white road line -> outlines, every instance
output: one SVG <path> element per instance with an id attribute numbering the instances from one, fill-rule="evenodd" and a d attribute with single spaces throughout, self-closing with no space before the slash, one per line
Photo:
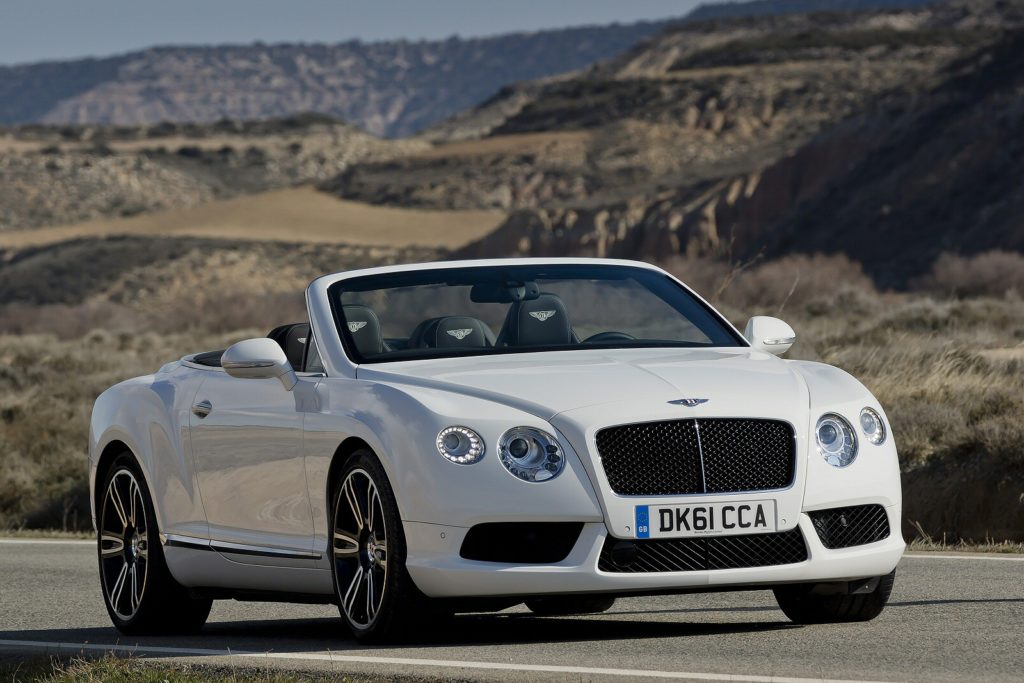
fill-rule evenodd
<path id="1" fill-rule="evenodd" d="M 317 653 L 261 652 L 147 646 L 107 645 L 91 643 L 69 643 L 14 640 L 0 640 L 0 647 L 17 647 L 56 650 L 95 651 L 141 655 L 187 656 L 210 656 L 272 660 L 307 661 L 448 668 L 585 675 L 630 678 L 652 678 L 709 681 L 724 681 L 732 683 L 882 683 L 878 681 L 865 681 L 742 674 L 730 674 L 566 666 L 517 663 L 344 655 L 329 652 Z"/>
<path id="2" fill-rule="evenodd" d="M 1024 562 L 1024 556 L 1018 555 L 999 555 L 995 554 L 981 555 L 938 554 L 934 554 L 930 552 L 922 553 L 905 553 L 902 558 L 911 559 L 943 559 L 966 560 L 1004 561 L 1019 562 Z"/>
<path id="3" fill-rule="evenodd" d="M 58 546 L 63 545 L 86 546 L 96 546 L 96 540 L 49 539 L 15 539 L 0 539 L 0 544 L 15 545 L 49 545 Z"/>

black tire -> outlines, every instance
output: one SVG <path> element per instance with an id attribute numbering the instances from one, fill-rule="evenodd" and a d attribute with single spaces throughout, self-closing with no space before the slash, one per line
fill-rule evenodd
<path id="1" fill-rule="evenodd" d="M 801 584 L 776 588 L 774 593 L 779 606 L 790 620 L 798 624 L 814 624 L 870 621 L 879 616 L 884 609 L 890 597 L 894 584 L 895 570 L 879 579 L 877 587 L 869 593 L 856 594 L 818 595 L 813 594 L 814 584 Z"/>
<path id="2" fill-rule="evenodd" d="M 601 613 L 609 610 L 615 603 L 615 597 L 596 595 L 586 595 L 582 596 L 549 596 L 526 599 L 525 604 L 530 611 L 539 616 L 563 616 Z"/>
<path id="3" fill-rule="evenodd" d="M 331 509 L 332 531 L 332 569 L 336 598 L 342 618 L 358 641 L 369 644 L 403 640 L 413 635 L 414 627 L 423 622 L 432 610 L 431 601 L 416 588 L 406 568 L 406 543 L 395 497 L 383 468 L 371 450 L 361 449 L 355 453 L 339 476 L 334 492 Z"/>
<path id="4" fill-rule="evenodd" d="M 212 600 L 193 598 L 188 590 L 175 581 L 167 567 L 161 544 L 152 500 L 138 464 L 130 453 L 126 452 L 116 458 L 107 472 L 97 496 L 97 548 L 100 579 L 104 602 L 113 625 L 122 633 L 129 635 L 178 634 L 193 633 L 201 629 L 210 612 Z"/>

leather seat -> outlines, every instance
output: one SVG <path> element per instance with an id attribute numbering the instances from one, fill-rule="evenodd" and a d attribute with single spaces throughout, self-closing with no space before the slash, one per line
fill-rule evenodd
<path id="1" fill-rule="evenodd" d="M 348 332 L 358 352 L 362 355 L 370 356 L 380 354 L 387 350 L 383 337 L 381 325 L 378 316 L 369 306 L 358 304 L 343 305 L 343 312 Z"/>
<path id="2" fill-rule="evenodd" d="M 410 335 L 409 348 L 486 348 L 494 345 L 495 337 L 488 325 L 479 319 L 467 316 L 445 316 L 422 321 Z"/>
<path id="3" fill-rule="evenodd" d="M 297 371 L 303 371 L 306 345 L 310 334 L 310 325 L 306 323 L 297 323 L 280 326 L 274 329 L 266 336 L 275 341 L 280 345 L 293 369 Z"/>
<path id="4" fill-rule="evenodd" d="M 578 339 L 573 331 L 565 305 L 561 298 L 556 295 L 542 292 L 536 299 L 512 303 L 496 344 L 500 346 L 554 346 L 578 343 Z"/>

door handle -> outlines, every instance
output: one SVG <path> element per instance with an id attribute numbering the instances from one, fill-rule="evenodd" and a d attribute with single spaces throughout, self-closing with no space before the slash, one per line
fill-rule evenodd
<path id="1" fill-rule="evenodd" d="M 208 400 L 203 400 L 196 403 L 192 406 L 192 413 L 200 418 L 204 418 L 209 415 L 213 407 L 212 403 Z"/>

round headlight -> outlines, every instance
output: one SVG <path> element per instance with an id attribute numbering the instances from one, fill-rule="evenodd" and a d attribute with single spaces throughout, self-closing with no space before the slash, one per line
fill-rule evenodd
<path id="1" fill-rule="evenodd" d="M 852 463 L 857 454 L 858 447 L 856 435 L 851 425 L 842 417 L 836 414 L 825 414 L 819 420 L 816 427 L 816 438 L 818 451 L 829 464 L 836 467 L 844 467 Z"/>
<path id="2" fill-rule="evenodd" d="M 537 482 L 548 480 L 558 475 L 564 467 L 564 456 L 556 439 L 544 431 L 529 427 L 515 427 L 505 432 L 501 437 L 498 444 L 499 458 L 508 471 L 524 481 Z"/>
<path id="3" fill-rule="evenodd" d="M 880 445 L 886 440 L 886 428 L 879 414 L 874 410 L 868 407 L 864 407 L 860 413 L 860 423 L 862 431 L 869 442 L 875 445 Z"/>
<path id="4" fill-rule="evenodd" d="M 473 430 L 463 426 L 450 426 L 440 431 L 437 436 L 436 445 L 439 453 L 448 460 L 457 464 L 471 464 L 477 462 L 484 456 L 485 446 L 481 437 Z"/>

